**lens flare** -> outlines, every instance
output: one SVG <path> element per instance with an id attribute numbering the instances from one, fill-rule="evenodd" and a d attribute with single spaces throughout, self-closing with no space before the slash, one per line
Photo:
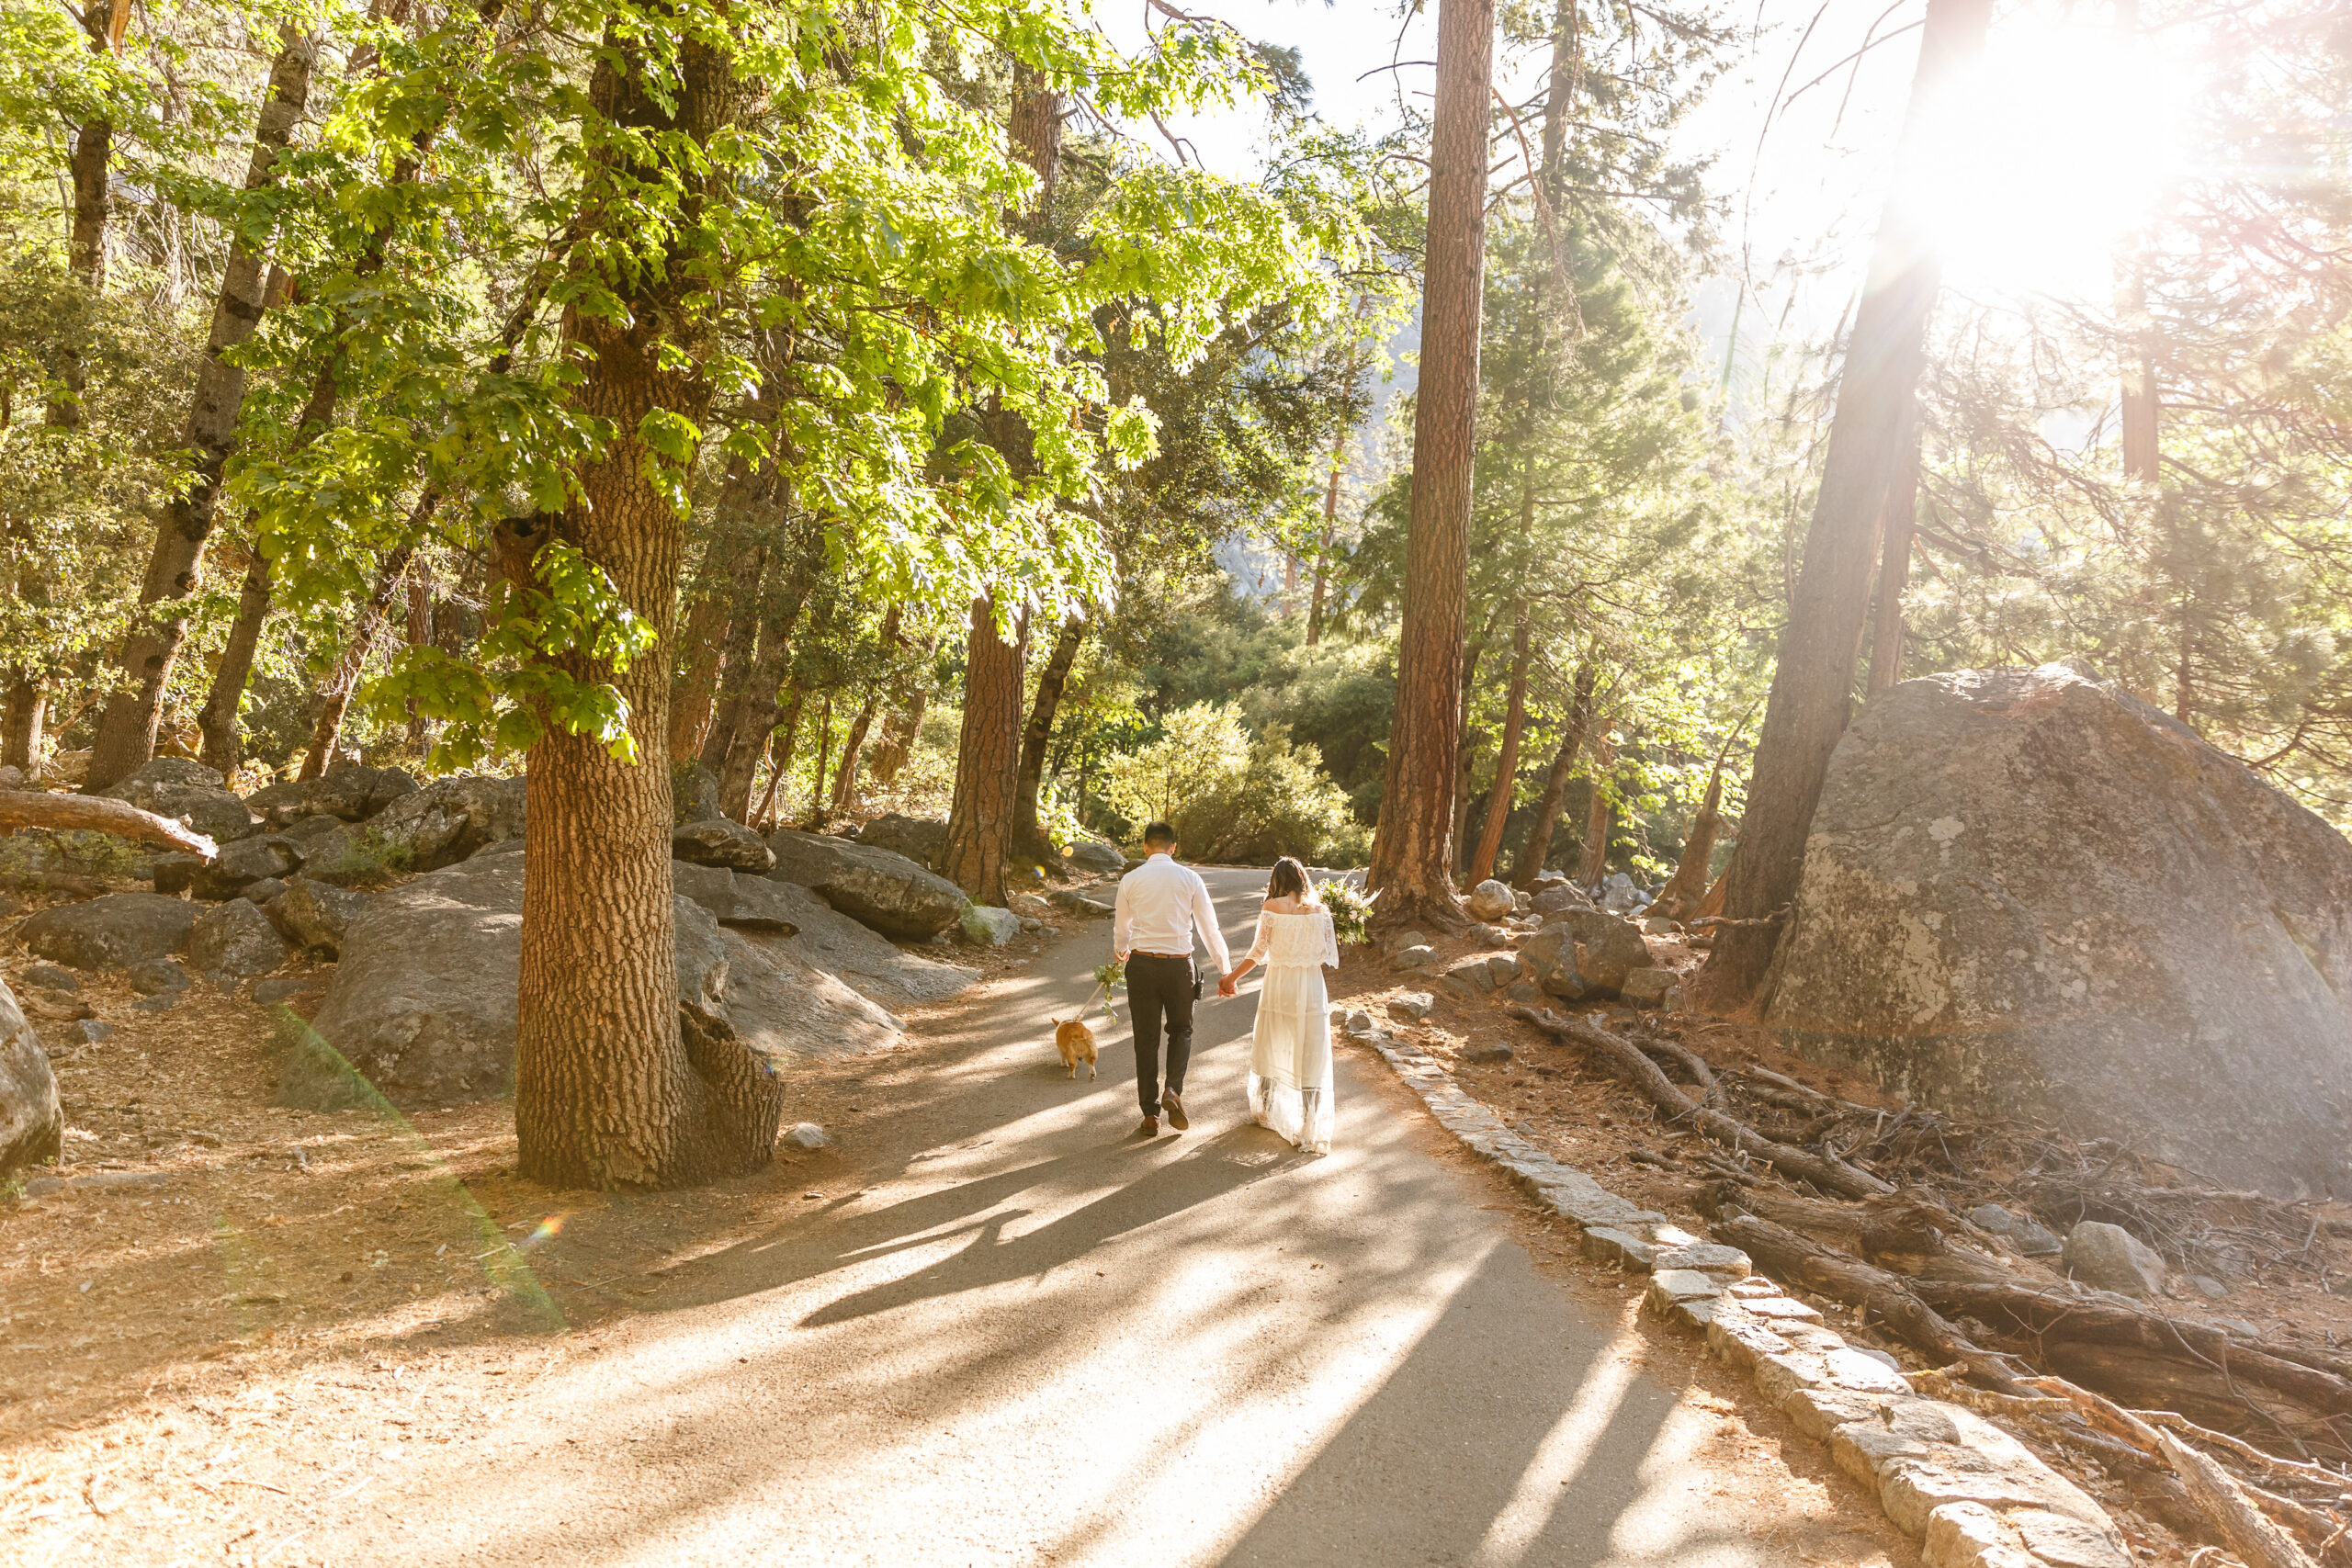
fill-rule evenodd
<path id="1" fill-rule="evenodd" d="M 2117 250 L 2155 213 L 2185 165 L 2185 108 L 2197 92 L 2191 71 L 2143 39 L 2109 28 L 2036 20 L 2030 13 L 1997 18 L 1984 59 L 1925 105 L 1902 186 L 1925 231 L 1944 259 L 1946 281 L 1962 290 L 2033 292 L 2098 298 L 2114 288 Z"/>
<path id="2" fill-rule="evenodd" d="M 571 1212 L 565 1212 L 546 1216 L 530 1235 L 518 1245 L 522 1247 L 528 1248 L 551 1238 L 560 1234 Z"/>

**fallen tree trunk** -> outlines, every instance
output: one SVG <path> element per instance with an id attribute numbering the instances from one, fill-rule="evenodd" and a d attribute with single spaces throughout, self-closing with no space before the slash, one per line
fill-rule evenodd
<path id="1" fill-rule="evenodd" d="M 2280 1527 L 2268 1520 L 2216 1461 L 2180 1444 L 2167 1433 L 2157 1433 L 2158 1447 L 2200 1509 L 2248 1568 L 2315 1568 L 2311 1559 Z"/>
<path id="2" fill-rule="evenodd" d="M 2131 1405 L 2174 1410 L 2210 1428 L 2244 1427 L 2250 1417 L 2299 1447 L 2313 1441 L 2339 1452 L 2352 1453 L 2352 1382 L 2202 1324 L 2157 1315 L 2105 1297 L 2087 1297 L 2012 1284 L 1933 1280 L 1918 1284 L 1918 1294 L 1942 1311 L 1966 1315 L 1984 1324 L 1996 1336 L 2032 1341 L 2035 1359 L 2064 1376 Z"/>
<path id="3" fill-rule="evenodd" d="M 216 841 L 177 821 L 148 812 L 122 801 L 96 795 L 72 795 L 32 791 L 0 791 L 0 829 L 37 829 L 98 831 L 141 841 L 159 844 L 209 860 L 219 853 Z"/>
<path id="4" fill-rule="evenodd" d="M 1520 1005 L 1506 1010 L 1561 1038 L 1571 1040 L 1600 1055 L 1616 1077 L 1643 1094 L 1672 1121 L 1688 1122 L 1719 1143 L 1768 1163 L 1783 1174 L 1811 1182 L 1816 1187 L 1854 1199 L 1893 1191 L 1892 1186 L 1869 1174 L 1830 1158 L 1768 1139 L 1729 1115 L 1694 1102 L 1667 1077 L 1660 1067 L 1631 1042 L 1577 1018 L 1565 1018 Z"/>
<path id="5" fill-rule="evenodd" d="M 1996 1353 L 1983 1349 L 1914 1292 L 1905 1280 L 1750 1213 L 1719 1218 L 1713 1226 L 1718 1238 L 1744 1249 L 1760 1269 L 1777 1278 L 1859 1308 L 1881 1321 L 1912 1348 L 1942 1364 L 1959 1363 L 1984 1386 L 2018 1398 L 2034 1395 Z"/>

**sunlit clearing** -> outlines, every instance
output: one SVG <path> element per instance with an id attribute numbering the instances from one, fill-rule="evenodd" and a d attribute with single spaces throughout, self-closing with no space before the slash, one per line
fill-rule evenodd
<path id="1" fill-rule="evenodd" d="M 1903 185 L 1944 262 L 1946 281 L 1964 290 L 2031 292 L 2102 299 L 2113 291 L 2117 249 L 2151 216 L 2182 167 L 2184 108 L 2194 89 L 2189 72 L 2146 43 L 2109 28 L 2011 13 L 1996 17 L 1984 61 L 1925 106 L 1920 138 Z"/>

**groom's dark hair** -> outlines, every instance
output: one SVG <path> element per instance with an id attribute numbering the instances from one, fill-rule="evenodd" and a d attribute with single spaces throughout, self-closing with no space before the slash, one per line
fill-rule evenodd
<path id="1" fill-rule="evenodd" d="M 1144 844 L 1148 848 L 1175 844 L 1179 838 L 1172 827 L 1164 821 L 1154 821 L 1147 826 L 1142 836 Z"/>

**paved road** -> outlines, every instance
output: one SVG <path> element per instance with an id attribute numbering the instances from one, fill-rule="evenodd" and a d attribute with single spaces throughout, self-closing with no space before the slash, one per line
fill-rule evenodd
<path id="1" fill-rule="evenodd" d="M 1247 1122 L 1240 1090 L 1253 998 L 1204 1007 L 1191 1085 L 1193 1131 L 1147 1145 L 1133 1135 L 1132 1058 L 1124 1029 L 1104 1032 L 1100 1081 L 1065 1081 L 1038 1021 L 1084 997 L 1106 935 L 1096 924 L 982 1000 L 910 1068 L 919 1101 L 858 1134 L 868 1190 L 677 1270 L 681 1297 L 630 1335 L 552 1373 L 491 1443 L 412 1468 L 314 1550 L 334 1563 L 829 1564 L 1795 1564 L 1795 1547 L 1760 1542 L 1719 1499 L 1721 1475 L 1693 1458 L 1715 1423 L 1634 1361 L 1621 1320 L 1577 1305 L 1510 1237 L 1485 1181 L 1434 1156 L 1430 1126 L 1343 1063 L 1335 1152 L 1308 1159 Z M 1210 878 L 1238 950 L 1261 874 L 1229 872 Z"/>

